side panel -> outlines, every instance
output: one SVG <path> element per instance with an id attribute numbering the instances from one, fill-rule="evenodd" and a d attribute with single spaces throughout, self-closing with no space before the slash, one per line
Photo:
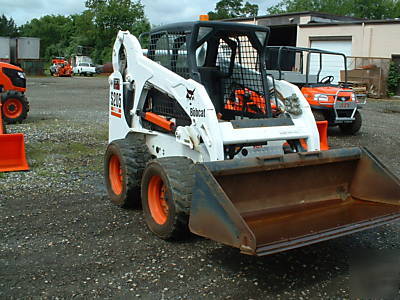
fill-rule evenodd
<path id="1" fill-rule="evenodd" d="M 109 108 L 108 112 L 109 120 L 109 142 L 113 141 L 113 140 L 125 138 L 128 133 L 131 130 L 125 120 L 123 107 L 122 103 L 123 99 L 122 100 L 123 95 L 122 91 L 123 80 L 121 75 L 119 71 L 114 71 L 109 77 L 109 83 L 110 87 L 109 92 Z"/>
<path id="2" fill-rule="evenodd" d="M 207 151 L 207 156 L 212 160 L 224 160 L 223 145 L 219 132 L 218 122 L 214 107 L 204 87 L 191 79 L 187 80 L 144 56 L 140 45 L 137 39 L 128 32 L 120 31 L 115 42 L 113 54 L 113 64 L 114 72 L 110 78 L 110 87 L 112 84 L 111 80 L 117 78 L 122 78 L 119 70 L 120 66 L 118 55 L 121 45 L 123 45 L 126 51 L 127 67 L 125 73 L 126 84 L 132 84 L 135 90 L 135 94 L 133 107 L 131 111 L 132 117 L 132 129 L 124 125 L 110 117 L 110 140 L 122 137 L 130 130 L 150 134 L 157 135 L 157 132 L 152 132 L 142 127 L 141 122 L 141 117 L 135 113 L 142 108 L 146 97 L 147 90 L 153 87 L 175 99 L 180 104 L 192 121 L 191 130 L 187 131 L 192 135 L 192 140 L 198 140 L 200 135 L 205 142 L 205 147 L 201 151 Z"/>

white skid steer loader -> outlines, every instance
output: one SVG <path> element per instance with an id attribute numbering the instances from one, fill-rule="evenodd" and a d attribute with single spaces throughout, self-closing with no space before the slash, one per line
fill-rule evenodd
<path id="1" fill-rule="evenodd" d="M 176 239 L 184 237 L 191 232 L 240 249 L 243 254 L 266 255 L 318 242 L 395 221 L 400 219 L 400 182 L 367 149 L 355 148 L 320 151 L 319 134 L 309 105 L 299 89 L 286 81 L 275 80 L 265 71 L 265 50 L 269 34 L 268 28 L 244 24 L 200 21 L 167 25 L 149 32 L 149 47 L 145 56 L 138 40 L 127 31 L 119 31 L 113 50 L 113 72 L 110 76 L 109 143 L 105 156 L 105 181 L 110 198 L 116 204 L 123 207 L 142 204 L 146 222 L 151 231 L 162 239 Z"/>

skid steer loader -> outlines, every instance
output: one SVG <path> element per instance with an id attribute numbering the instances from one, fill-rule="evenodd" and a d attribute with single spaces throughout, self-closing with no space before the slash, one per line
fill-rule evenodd
<path id="1" fill-rule="evenodd" d="M 105 155 L 105 182 L 111 201 L 122 207 L 142 204 L 145 220 L 150 230 L 162 239 L 176 239 L 185 237 L 189 232 L 238 248 L 245 254 L 261 256 L 311 244 L 392 222 L 400 219 L 400 182 L 367 149 L 355 148 L 320 151 L 319 134 L 310 106 L 297 86 L 282 80 L 275 80 L 266 74 L 265 51 L 269 34 L 268 28 L 245 24 L 200 21 L 167 25 L 155 29 L 149 33 L 149 47 L 145 56 L 137 38 L 126 31 L 118 32 L 113 51 L 113 72 L 109 78 L 109 143 Z"/>

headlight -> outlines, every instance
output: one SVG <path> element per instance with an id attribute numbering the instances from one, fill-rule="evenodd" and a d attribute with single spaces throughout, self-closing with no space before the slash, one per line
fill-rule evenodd
<path id="1" fill-rule="evenodd" d="M 314 96 L 314 100 L 317 101 L 329 101 L 329 99 L 327 95 L 323 94 L 315 94 Z"/>
<path id="2" fill-rule="evenodd" d="M 18 77 L 23 78 L 21 79 L 25 79 L 25 73 L 21 72 L 17 72 Z"/>
<path id="3" fill-rule="evenodd" d="M 354 93 L 351 94 L 351 99 L 352 101 L 356 101 L 356 98 Z M 357 102 L 358 102 L 358 101 L 357 100 Z"/>

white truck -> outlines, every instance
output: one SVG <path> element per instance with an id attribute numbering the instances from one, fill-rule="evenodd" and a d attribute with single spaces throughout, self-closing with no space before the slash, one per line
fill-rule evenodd
<path id="1" fill-rule="evenodd" d="M 78 75 L 93 76 L 95 73 L 96 75 L 96 68 L 93 64 L 86 62 L 80 62 L 73 68 L 73 72 L 76 76 L 77 73 Z"/>

